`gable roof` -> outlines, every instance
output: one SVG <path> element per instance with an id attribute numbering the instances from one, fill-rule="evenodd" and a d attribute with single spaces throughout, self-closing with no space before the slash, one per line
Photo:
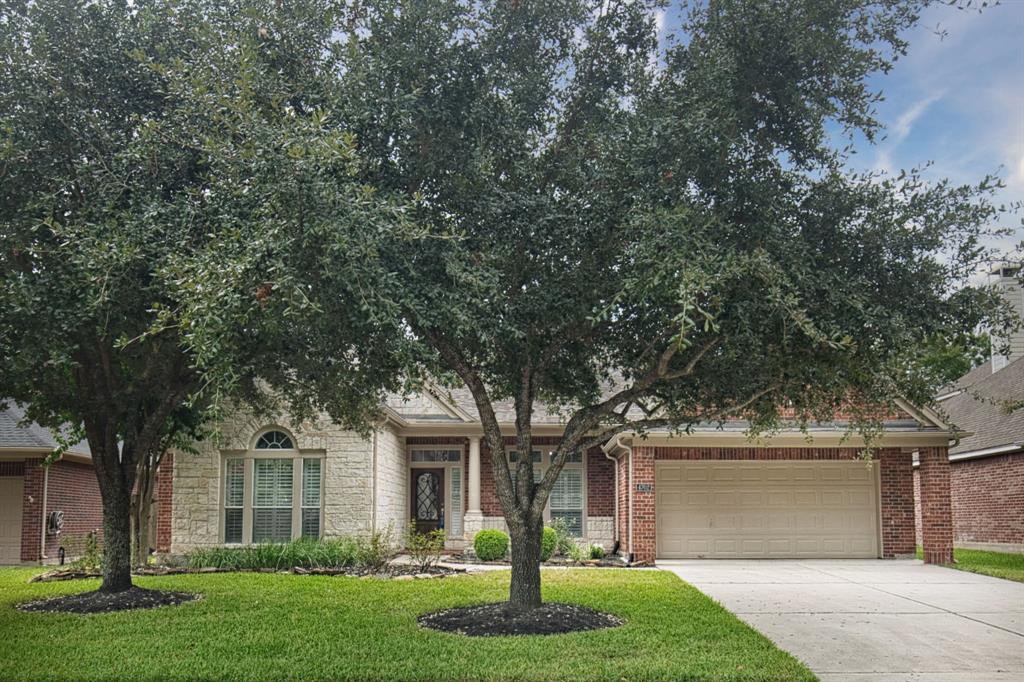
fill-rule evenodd
<path id="1" fill-rule="evenodd" d="M 1024 400 L 1024 356 L 993 373 L 989 363 L 983 364 L 955 382 L 961 392 L 944 399 L 940 405 L 955 426 L 971 434 L 963 438 L 949 453 L 954 456 L 1000 448 L 1019 449 L 1024 450 L 1024 407 L 1008 413 L 1005 408 L 1006 402 Z"/>
<path id="2" fill-rule="evenodd" d="M 0 450 L 12 450 L 23 449 L 32 451 L 55 450 L 59 445 L 50 430 L 34 422 L 21 424 L 25 417 L 25 410 L 9 399 L 0 399 L 0 404 L 6 403 L 6 408 L 0 408 Z M 67 452 L 85 456 L 91 456 L 88 444 L 84 439 L 70 448 Z"/>

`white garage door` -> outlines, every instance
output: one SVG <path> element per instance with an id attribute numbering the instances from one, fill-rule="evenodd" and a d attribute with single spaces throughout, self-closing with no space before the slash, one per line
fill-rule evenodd
<path id="1" fill-rule="evenodd" d="M 873 558 L 879 555 L 876 479 L 876 469 L 861 461 L 657 461 L 656 466 L 656 501 L 657 557 L 662 558 Z"/>
<path id="2" fill-rule="evenodd" d="M 22 520 L 23 490 L 23 479 L 19 477 L 0 477 L 0 564 L 11 564 L 20 562 Z"/>

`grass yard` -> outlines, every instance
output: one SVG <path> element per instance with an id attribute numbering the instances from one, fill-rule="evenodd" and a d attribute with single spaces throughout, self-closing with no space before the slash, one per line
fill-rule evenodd
<path id="1" fill-rule="evenodd" d="M 97 588 L 97 580 L 27 584 L 37 569 L 2 569 L 0 579 L 0 680 L 95 679 L 371 680 L 390 679 L 431 680 L 814 680 L 808 669 L 691 586 L 667 572 L 639 570 L 545 570 L 544 599 L 579 603 L 624 617 L 628 624 L 616 629 L 545 637 L 472 638 L 419 629 L 416 615 L 446 607 L 500 600 L 506 596 L 509 574 L 503 571 L 433 580 L 383 581 L 356 578 L 243 573 L 169 576 L 136 579 L 141 587 L 202 592 L 203 601 L 152 610 L 83 616 L 18 612 L 14 603 Z"/>
<path id="2" fill-rule="evenodd" d="M 1017 554 L 965 549 L 954 549 L 954 559 L 956 563 L 951 566 L 952 568 L 1006 579 L 1020 582 L 1024 582 L 1024 554 Z M 922 551 L 918 548 L 918 557 L 922 557 Z"/>

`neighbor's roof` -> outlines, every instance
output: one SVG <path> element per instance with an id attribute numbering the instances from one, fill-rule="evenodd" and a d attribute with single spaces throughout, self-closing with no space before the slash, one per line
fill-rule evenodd
<path id="1" fill-rule="evenodd" d="M 55 449 L 59 446 L 50 430 L 34 422 L 22 424 L 25 414 L 23 409 L 9 399 L 0 399 L 0 404 L 6 403 L 6 409 L 0 409 L 0 449 L 16 449 L 23 448 L 29 450 Z M 81 455 L 90 456 L 90 452 L 87 442 L 83 440 L 70 448 L 68 452 Z"/>
<path id="2" fill-rule="evenodd" d="M 1009 402 L 1024 400 L 1024 358 L 1019 358 L 996 372 L 992 373 L 990 363 L 985 363 L 976 368 L 956 382 L 961 392 L 943 400 L 939 405 L 955 426 L 971 434 L 950 450 L 951 455 L 970 453 L 1016 444 L 1018 448 L 1024 449 L 1024 407 L 1008 413 L 1005 406 Z"/>

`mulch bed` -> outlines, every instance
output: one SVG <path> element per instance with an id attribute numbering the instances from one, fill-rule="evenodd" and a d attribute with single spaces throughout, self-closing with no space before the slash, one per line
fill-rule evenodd
<path id="1" fill-rule="evenodd" d="M 18 610 L 29 612 L 75 613 L 82 614 L 104 613 L 128 610 L 153 608 L 176 605 L 201 599 L 201 595 L 181 592 L 163 591 L 133 587 L 125 591 L 110 593 L 96 591 L 28 602 L 17 605 Z"/>
<path id="2" fill-rule="evenodd" d="M 448 609 L 419 616 L 418 621 L 421 627 L 471 636 L 550 635 L 602 629 L 620 626 L 625 622 L 618 617 L 582 606 L 560 603 L 545 603 L 536 609 L 524 610 L 511 609 L 506 602 Z"/>
<path id="3" fill-rule="evenodd" d="M 300 575 L 320 575 L 366 577 L 385 579 L 413 579 L 436 578 L 465 573 L 465 569 L 442 566 L 435 566 L 425 570 L 406 564 L 393 564 L 382 570 L 374 568 L 358 567 L 332 568 L 309 568 L 297 567 L 290 569 L 241 569 L 210 567 L 198 568 L 172 567 L 150 567 L 133 571 L 133 575 L 146 576 L 159 576 L 189 574 L 244 572 L 271 573 L 292 573 Z M 28 582 L 52 582 L 69 580 L 102 578 L 102 573 L 75 569 L 59 569 L 36 575 Z"/>

